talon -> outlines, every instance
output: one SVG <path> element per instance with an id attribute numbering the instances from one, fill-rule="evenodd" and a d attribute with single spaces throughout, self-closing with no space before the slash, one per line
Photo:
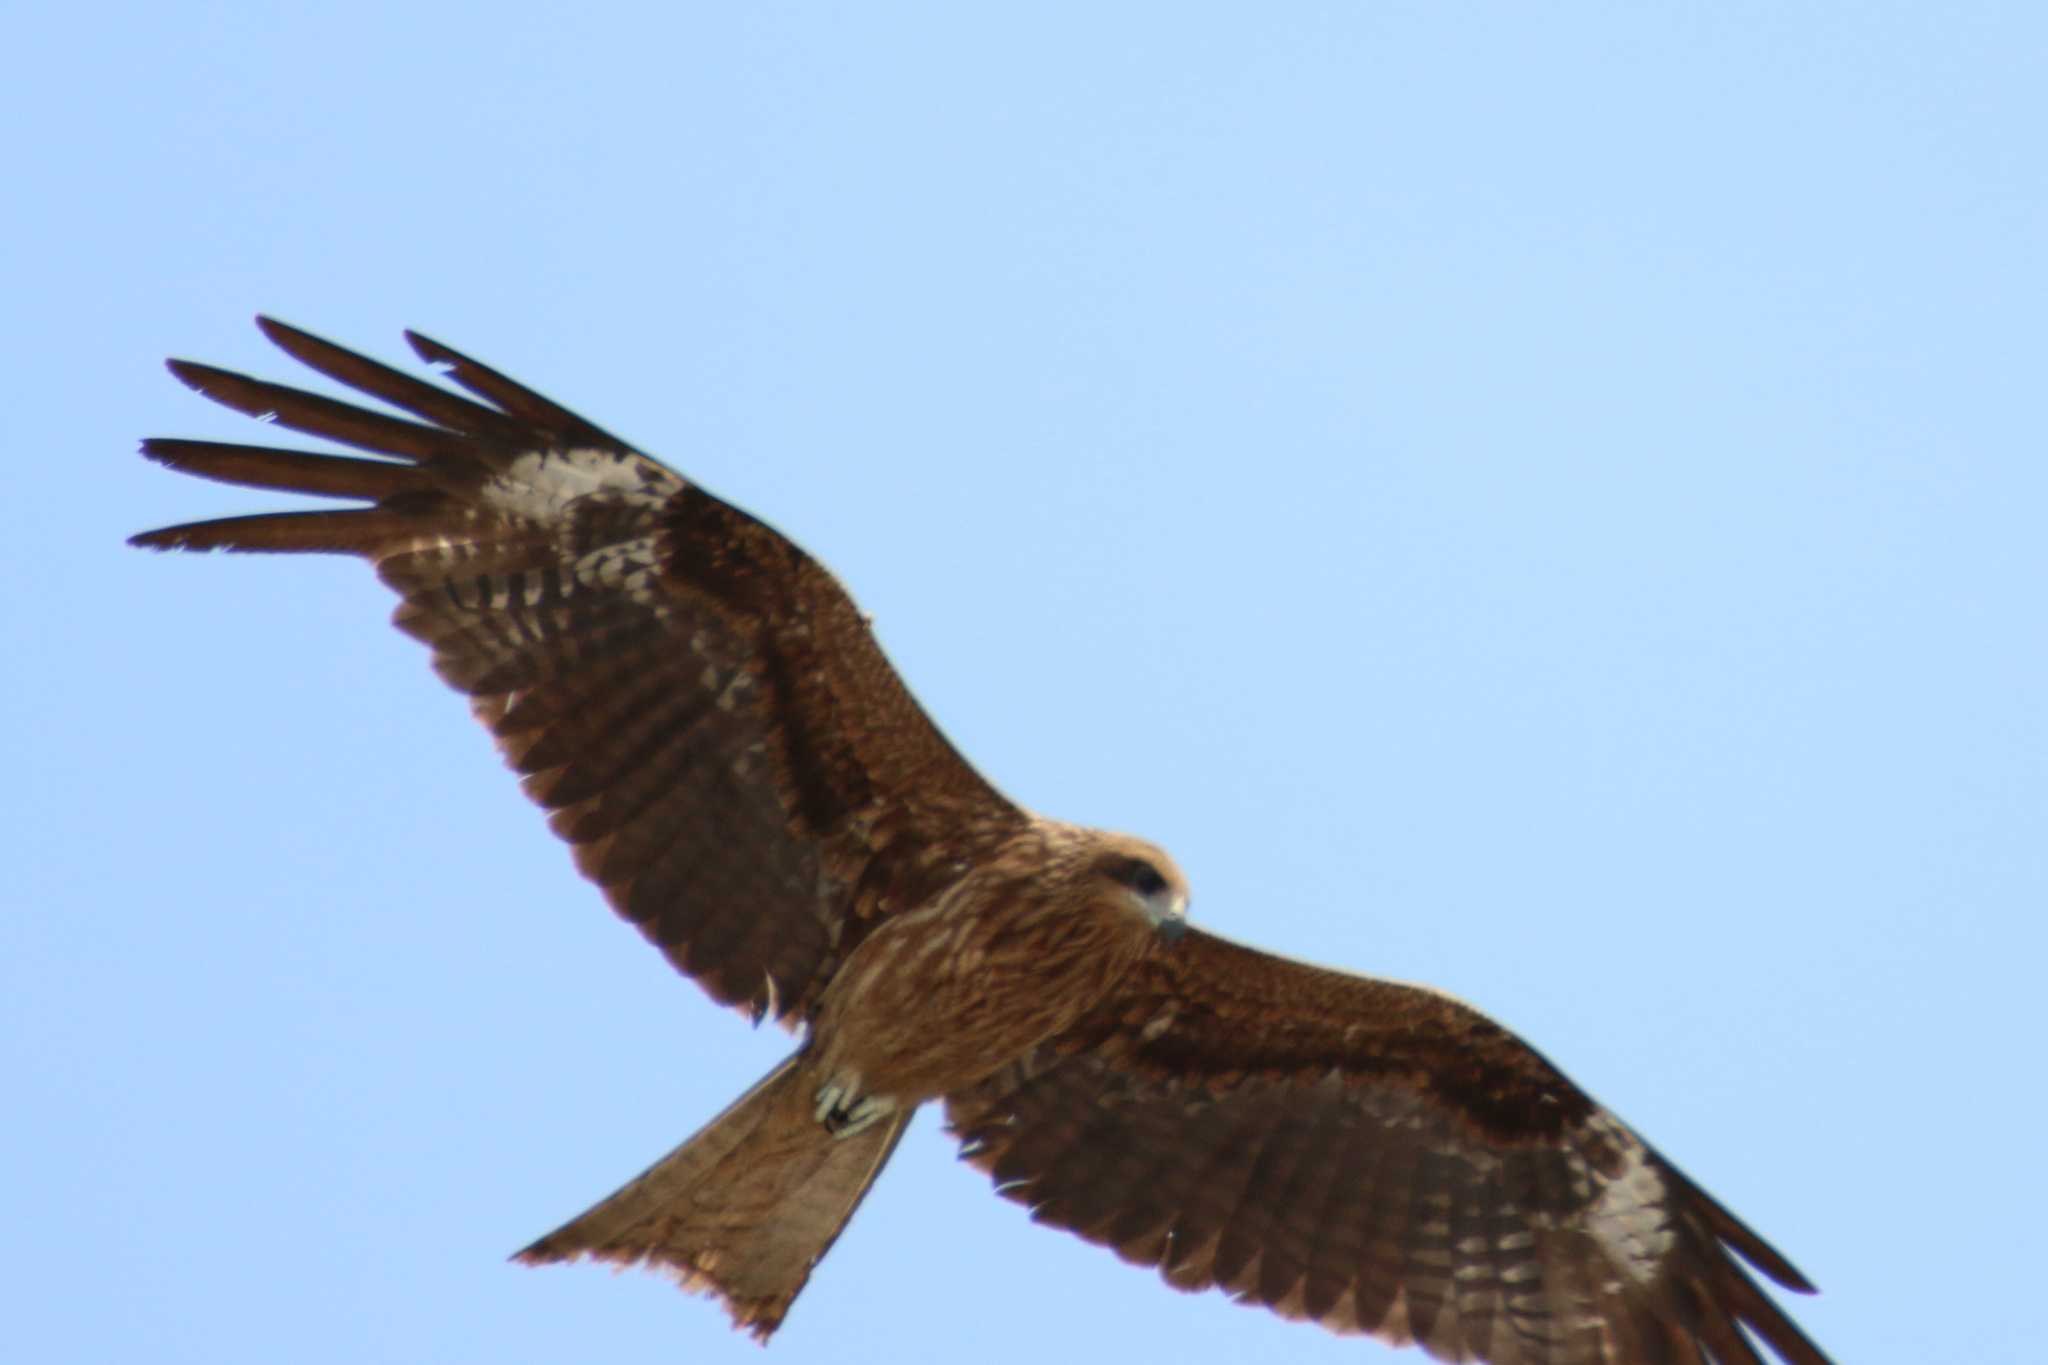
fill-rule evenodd
<path id="1" fill-rule="evenodd" d="M 828 1081 L 816 1091 L 814 1113 L 817 1120 L 833 1137 L 847 1137 L 862 1131 L 896 1110 L 895 1100 L 885 1097 L 859 1095 L 859 1077 L 851 1076 Z"/>
<path id="2" fill-rule="evenodd" d="M 817 1121 L 832 1130 L 837 1131 L 835 1120 L 844 1117 L 839 1105 L 847 1092 L 844 1086 L 829 1082 L 817 1091 L 814 1115 Z"/>
<path id="3" fill-rule="evenodd" d="M 828 1122 L 828 1126 L 837 1138 L 845 1138 L 861 1132 L 895 1111 L 895 1101 L 884 1098 L 869 1096 L 861 1099 L 849 1109 L 834 1115 L 839 1121 L 836 1126 Z"/>

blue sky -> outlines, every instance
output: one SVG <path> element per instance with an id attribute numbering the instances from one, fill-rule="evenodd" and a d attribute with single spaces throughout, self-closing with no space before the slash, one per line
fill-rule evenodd
<path id="1" fill-rule="evenodd" d="M 788 531 L 840 571 L 924 703 L 999 786 L 1045 813 L 1142 832 L 1175 851 L 1207 927 L 1297 956 L 1444 986 L 1514 1026 L 1787 1252 L 1825 1289 L 1798 1316 L 1844 1362 L 2010 1361 L 2038 1353 L 2041 913 L 2048 891 L 2042 318 L 2048 315 L 2040 9 L 2017 5 L 827 5 L 560 7 L 514 4 L 30 8 L 11 25 L 9 210 L 0 227 L 10 326 L 4 795 L 13 866 L 0 925 L 0 1209 L 9 1359 L 758 1361 L 717 1310 L 649 1276 L 510 1267 L 504 1256 L 604 1194 L 715 1112 L 787 1047 L 711 1005 L 605 911 L 353 563 L 146 556 L 120 544 L 135 529 L 273 504 L 264 495 L 173 478 L 131 454 L 142 435 L 258 438 L 163 375 L 169 353 L 291 377 L 247 322 L 259 308 L 392 360 L 415 325 L 558 397 Z M 780 1362 L 1170 1356 L 1179 1361 L 1415 1359 L 1166 1288 L 991 1196 L 926 1116 L 771 1348 Z"/>

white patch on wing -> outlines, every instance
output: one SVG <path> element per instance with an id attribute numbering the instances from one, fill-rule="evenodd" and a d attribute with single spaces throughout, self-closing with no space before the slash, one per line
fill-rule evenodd
<path id="1" fill-rule="evenodd" d="M 1600 1193 L 1585 1214 L 1587 1228 L 1615 1265 L 1640 1284 L 1652 1280 L 1676 1241 L 1666 1215 L 1668 1190 L 1662 1177 L 1651 1164 L 1643 1147 L 1625 1134 L 1615 1134 L 1624 1164 L 1613 1177 L 1596 1177 Z"/>
<path id="2" fill-rule="evenodd" d="M 532 451 L 516 457 L 505 471 L 492 477 L 482 488 L 483 501 L 495 510 L 537 522 L 551 522 L 563 518 L 569 505 L 593 493 L 654 506 L 681 491 L 685 484 L 671 472 L 641 456 L 596 448 L 580 448 Z"/>

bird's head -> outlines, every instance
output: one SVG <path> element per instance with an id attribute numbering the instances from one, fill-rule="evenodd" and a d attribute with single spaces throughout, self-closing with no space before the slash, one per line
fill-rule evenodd
<path id="1" fill-rule="evenodd" d="M 1131 836 L 1108 835 L 1092 866 L 1092 874 L 1110 895 L 1143 914 L 1169 946 L 1185 932 L 1190 893 L 1185 877 L 1171 859 L 1157 846 Z"/>

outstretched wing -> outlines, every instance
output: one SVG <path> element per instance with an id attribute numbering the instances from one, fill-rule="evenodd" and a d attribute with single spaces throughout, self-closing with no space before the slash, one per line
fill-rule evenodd
<path id="1" fill-rule="evenodd" d="M 438 673 L 462 693 L 611 904 L 719 1001 L 794 1022 L 805 1016 L 835 965 L 880 917 L 915 901 L 938 860 L 1023 818 L 958 756 L 908 694 L 854 604 L 826 570 L 784 537 L 563 408 L 436 342 L 408 333 L 414 349 L 482 402 L 394 370 L 272 320 L 258 319 L 264 334 L 298 360 L 418 421 L 181 360 L 169 368 L 196 391 L 237 410 L 387 458 L 368 459 L 189 440 L 150 439 L 142 453 L 173 469 L 222 482 L 360 501 L 368 506 L 217 519 L 140 534 L 131 543 L 160 548 L 339 553 L 363 556 L 402 598 L 394 623 L 430 646 Z"/>
<path id="2" fill-rule="evenodd" d="M 1758 1365 L 1745 1325 L 1791 1365 L 1826 1365 L 1824 1357 L 1745 1272 L 1737 1257 L 1794 1291 L 1812 1288 L 1787 1261 L 1512 1034 L 1460 1003 L 1428 990 L 1306 966 L 1191 930 L 1180 944 L 1147 957 L 1117 996 L 1065 1035 L 946 1104 L 964 1153 L 1038 1221 L 1071 1230 L 1189 1291 L 1216 1286 L 1240 1300 L 1336 1329 L 1418 1344 L 1438 1359 L 1513 1365 Z"/>

